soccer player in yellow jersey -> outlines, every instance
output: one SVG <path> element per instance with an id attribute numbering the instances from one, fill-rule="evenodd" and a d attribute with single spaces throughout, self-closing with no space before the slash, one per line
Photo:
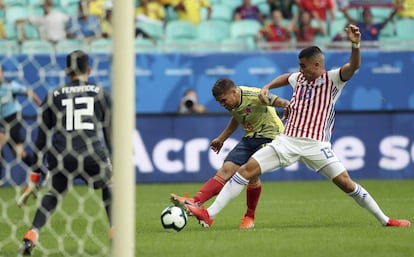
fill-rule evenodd
<path id="1" fill-rule="evenodd" d="M 207 10 L 207 21 L 210 17 L 212 11 L 210 2 L 207 0 L 172 0 L 171 4 L 176 12 L 177 12 L 178 18 L 180 20 L 188 21 L 196 25 L 200 23 L 201 21 L 201 8 L 206 8 Z"/>
<path id="2" fill-rule="evenodd" d="M 171 194 L 171 199 L 174 204 L 181 206 L 188 204 L 199 206 L 219 193 L 225 184 L 238 169 L 238 168 L 248 160 L 252 154 L 270 142 L 285 129 L 281 120 L 277 115 L 274 107 L 288 107 L 289 101 L 275 95 L 269 95 L 268 101 L 268 105 L 264 105 L 258 97 L 260 90 L 259 88 L 243 86 L 236 86 L 232 80 L 223 78 L 218 80 L 214 85 L 212 89 L 212 93 L 218 103 L 231 113 L 232 117 L 225 128 L 218 137 L 212 140 L 211 144 L 211 149 L 217 153 L 222 149 L 223 144 L 240 125 L 244 130 L 244 136 L 231 152 L 227 156 L 221 168 L 216 172 L 215 176 L 211 178 L 202 186 L 197 194 L 193 198 L 179 196 L 175 194 Z M 256 208 L 258 203 L 261 191 L 261 181 L 252 179 L 247 188 L 247 210 L 240 226 L 241 229 L 246 229 L 253 228 Z"/>

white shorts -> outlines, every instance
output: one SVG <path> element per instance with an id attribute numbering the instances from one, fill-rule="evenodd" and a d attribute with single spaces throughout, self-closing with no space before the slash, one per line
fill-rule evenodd
<path id="1" fill-rule="evenodd" d="M 259 163 L 262 174 L 282 167 L 286 167 L 298 161 L 302 162 L 311 169 L 322 174 L 330 179 L 334 178 L 345 170 L 345 168 L 332 150 L 330 142 L 322 142 L 304 138 L 297 138 L 288 136 L 281 134 L 275 138 L 272 142 L 252 155 L 252 157 Z"/>

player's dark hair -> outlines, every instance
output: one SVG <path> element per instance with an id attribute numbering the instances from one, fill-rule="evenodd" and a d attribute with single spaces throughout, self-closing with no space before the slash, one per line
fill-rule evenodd
<path id="1" fill-rule="evenodd" d="M 72 76 L 75 75 L 85 74 L 86 73 L 89 66 L 89 59 L 88 55 L 84 52 L 80 50 L 76 50 L 67 55 L 66 60 L 66 66 L 68 75 Z"/>
<path id="2" fill-rule="evenodd" d="M 323 53 L 321 49 L 319 47 L 315 46 L 311 46 L 302 50 L 299 54 L 299 59 L 306 58 L 304 59 L 308 59 L 314 57 L 318 55 L 323 55 Z"/>
<path id="3" fill-rule="evenodd" d="M 235 87 L 235 85 L 233 81 L 229 79 L 225 78 L 222 78 L 217 80 L 212 89 L 212 93 L 214 97 L 218 97 L 218 96 L 223 94 L 227 92 L 231 89 Z"/>

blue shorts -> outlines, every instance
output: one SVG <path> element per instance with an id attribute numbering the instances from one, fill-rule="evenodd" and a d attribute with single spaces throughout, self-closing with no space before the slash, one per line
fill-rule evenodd
<path id="1" fill-rule="evenodd" d="M 253 138 L 243 137 L 240 141 L 231 151 L 227 156 L 224 162 L 229 161 L 236 164 L 240 166 L 247 162 L 250 157 L 258 150 L 265 146 L 266 144 L 270 143 L 274 139 L 266 138 Z"/>

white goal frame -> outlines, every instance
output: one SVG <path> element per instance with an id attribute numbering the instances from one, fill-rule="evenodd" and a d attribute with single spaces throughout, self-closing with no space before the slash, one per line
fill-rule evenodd
<path id="1" fill-rule="evenodd" d="M 133 19 L 134 1 L 122 0 L 113 0 L 114 4 L 113 9 L 113 43 L 112 68 L 113 118 L 112 122 L 113 126 L 113 169 L 114 179 L 112 211 L 113 223 L 115 229 L 112 248 L 112 257 L 135 257 L 135 172 L 133 164 L 133 149 L 132 138 L 135 125 L 135 81 L 134 77 L 135 65 L 135 55 L 133 46 L 134 38 L 134 24 Z"/>

